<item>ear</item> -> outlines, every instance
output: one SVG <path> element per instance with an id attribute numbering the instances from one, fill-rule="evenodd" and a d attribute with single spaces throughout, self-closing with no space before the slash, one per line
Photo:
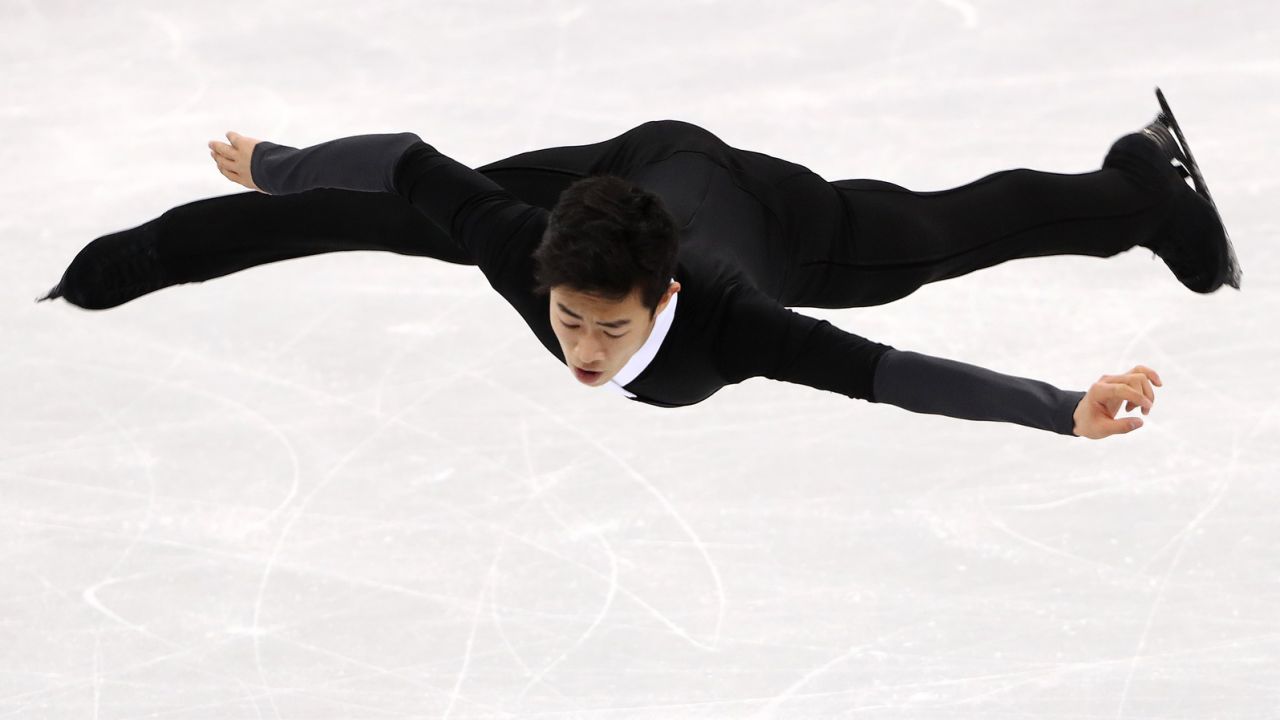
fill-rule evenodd
<path id="1" fill-rule="evenodd" d="M 651 316 L 654 317 L 663 311 L 670 300 L 681 288 L 680 284 L 675 281 L 671 281 L 668 287 Z"/>

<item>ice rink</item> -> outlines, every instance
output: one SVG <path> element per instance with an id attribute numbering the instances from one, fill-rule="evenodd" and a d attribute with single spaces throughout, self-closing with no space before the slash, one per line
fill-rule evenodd
<path id="1" fill-rule="evenodd" d="M 0 238 L 0 384 L 0 718 L 264 720 L 450 718 L 1280 719 L 1280 222 L 1275 218 L 1280 98 L 1280 6 L 1272 2 L 679 2 L 216 2 L 0 0 Z M 706 126 L 731 145 L 802 163 L 827 179 L 872 178 L 938 191 L 1014 166 L 1069 173 L 1096 170 L 1110 142 L 1155 117 L 1154 85 L 1163 86 L 1218 200 L 1244 270 L 1242 289 L 1193 294 L 1149 251 L 1023 259 L 928 286 L 888 306 L 805 312 L 882 343 L 1078 389 L 1145 363 L 1165 380 L 1143 429 L 1094 442 L 1005 423 L 957 421 L 757 377 L 686 409 L 659 409 L 578 384 L 474 268 L 379 252 L 344 252 L 296 259 L 154 293 L 105 312 L 36 302 L 87 242 L 198 199 L 245 191 L 219 174 L 205 144 L 229 131 L 299 147 L 349 135 L 410 131 L 471 167 L 535 148 L 603 141 L 649 119 L 676 118 Z"/>

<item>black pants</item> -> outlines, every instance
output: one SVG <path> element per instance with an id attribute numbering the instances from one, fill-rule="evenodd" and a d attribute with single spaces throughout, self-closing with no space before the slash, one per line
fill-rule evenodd
<path id="1" fill-rule="evenodd" d="M 917 193 L 887 182 L 853 179 L 828 182 L 810 172 L 787 196 L 799 206 L 793 214 L 812 224 L 827 224 L 823 243 L 806 247 L 792 268 L 798 289 L 783 305 L 811 307 L 848 307 L 876 305 L 904 297 L 926 283 L 951 278 L 1012 259 L 1063 254 L 1109 257 L 1139 244 L 1151 245 L 1168 217 L 1171 193 L 1154 145 L 1133 134 L 1116 141 L 1098 172 L 1063 174 L 1020 169 L 999 172 L 951 190 Z M 164 285 L 205 280 L 269 262 L 334 251 L 377 250 L 427 257 L 458 264 L 474 264 L 447 233 L 396 194 L 320 189 L 296 194 L 272 196 L 253 191 L 205 199 L 172 208 L 141 228 L 157 234 L 158 253 L 167 275 Z M 582 176 L 613 139 L 602 143 L 534 150 L 476 168 L 526 202 L 551 209 L 563 189 Z"/>

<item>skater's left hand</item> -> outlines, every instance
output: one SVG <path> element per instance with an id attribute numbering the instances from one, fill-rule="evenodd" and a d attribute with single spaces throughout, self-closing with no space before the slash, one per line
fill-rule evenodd
<path id="1" fill-rule="evenodd" d="M 210 140 L 208 146 L 220 172 L 230 180 L 250 189 L 264 192 L 253 181 L 250 170 L 253 149 L 261 140 L 241 135 L 233 131 L 228 131 L 225 136 L 230 140 L 230 144 Z"/>
<path id="2" fill-rule="evenodd" d="M 1100 439 L 1114 434 L 1127 433 L 1142 426 L 1144 422 L 1139 418 L 1114 418 L 1123 404 L 1128 411 L 1140 406 L 1144 415 L 1149 414 L 1155 398 L 1152 385 L 1163 386 L 1157 372 L 1140 364 L 1128 373 L 1119 375 L 1104 375 L 1090 387 L 1072 415 L 1075 423 L 1073 430 L 1074 434 L 1092 439 Z"/>

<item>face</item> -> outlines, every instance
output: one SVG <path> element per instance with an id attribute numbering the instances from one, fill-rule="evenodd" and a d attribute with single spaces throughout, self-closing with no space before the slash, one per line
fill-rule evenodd
<path id="1" fill-rule="evenodd" d="M 672 281 L 652 317 L 641 300 L 639 290 L 635 288 L 628 297 L 616 301 L 578 292 L 566 287 L 553 287 L 550 292 L 550 320 L 570 371 L 579 382 L 591 386 L 602 386 L 621 370 L 648 338 L 659 315 L 679 288 L 679 283 Z"/>

